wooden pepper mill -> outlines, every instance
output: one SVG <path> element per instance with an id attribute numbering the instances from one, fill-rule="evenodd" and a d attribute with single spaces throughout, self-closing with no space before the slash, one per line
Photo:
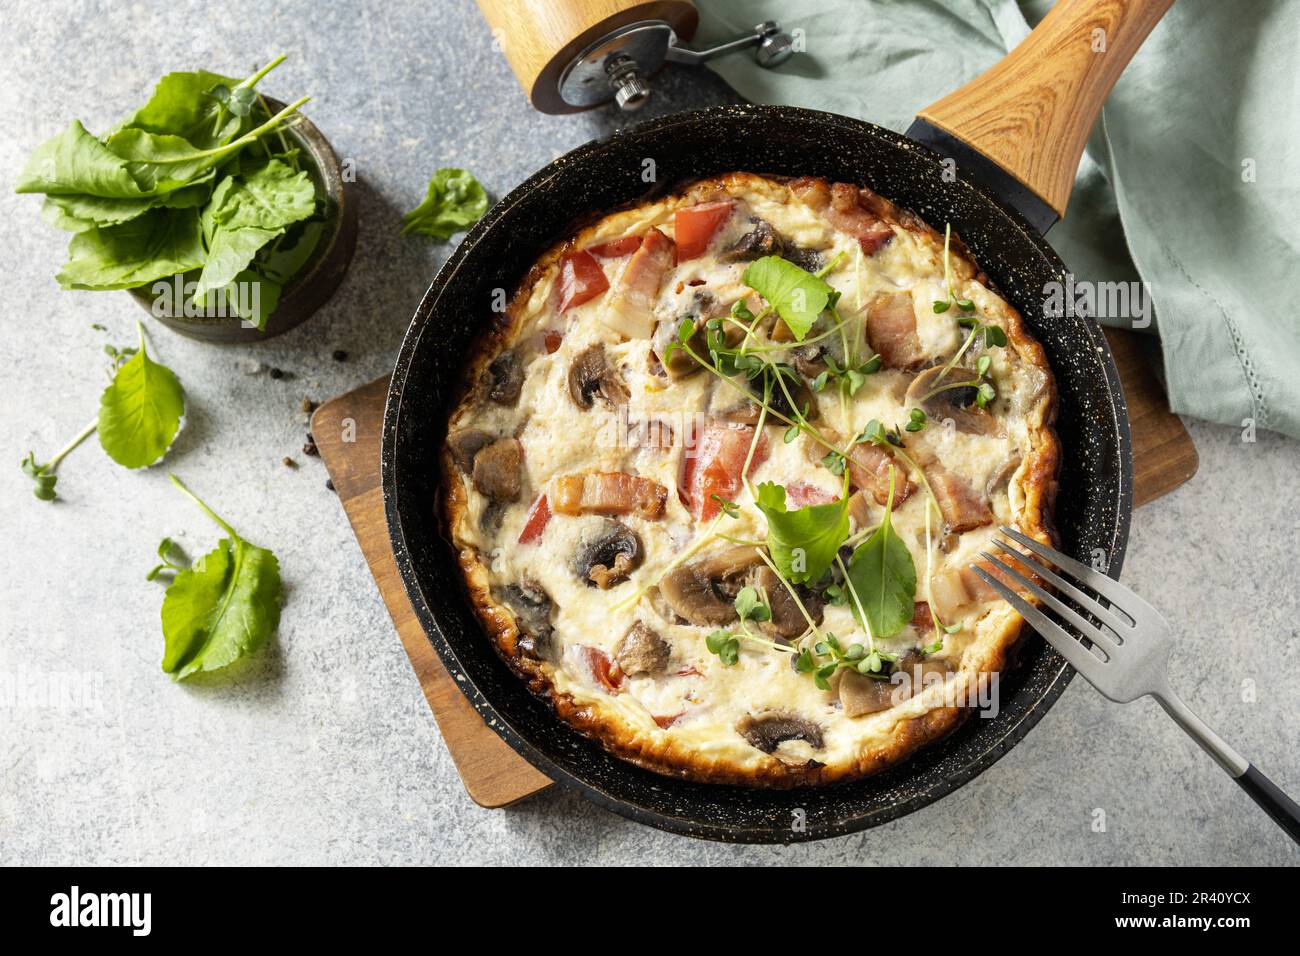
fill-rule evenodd
<path id="1" fill-rule="evenodd" d="M 687 0 L 476 0 L 495 37 L 535 109 L 554 114 L 579 112 L 612 100 L 623 110 L 636 110 L 645 104 L 652 93 L 647 79 L 667 61 L 696 65 L 716 56 L 753 46 L 757 61 L 764 66 L 777 66 L 793 53 L 793 43 L 774 21 L 760 24 L 752 32 L 704 50 L 690 49 L 681 42 L 692 38 L 700 20 L 697 8 Z"/>

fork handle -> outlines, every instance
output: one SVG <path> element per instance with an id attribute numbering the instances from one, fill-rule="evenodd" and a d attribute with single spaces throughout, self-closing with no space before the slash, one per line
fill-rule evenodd
<path id="1" fill-rule="evenodd" d="M 1300 843 L 1300 806 L 1261 772 L 1224 741 L 1175 694 L 1167 690 L 1153 695 L 1170 716 L 1241 786 L 1262 809 L 1298 843 Z"/>
<path id="2" fill-rule="evenodd" d="M 1248 764 L 1244 773 L 1236 778 L 1238 783 L 1264 811 L 1298 843 L 1300 843 L 1300 806 L 1252 764 Z"/>

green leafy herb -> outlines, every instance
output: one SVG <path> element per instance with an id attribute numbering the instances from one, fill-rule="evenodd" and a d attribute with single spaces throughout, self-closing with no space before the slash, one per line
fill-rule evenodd
<path id="1" fill-rule="evenodd" d="M 181 563 L 184 559 L 183 550 L 169 537 L 164 537 L 160 543 L 156 552 L 157 556 L 161 559 L 161 563 L 155 565 L 146 575 L 146 581 L 153 581 L 163 574 L 172 573 L 179 573 L 186 570 L 186 565 Z"/>
<path id="2" fill-rule="evenodd" d="M 68 260 L 57 276 L 63 288 L 91 290 L 134 288 L 201 269 L 195 301 L 202 307 L 225 305 L 219 315 L 235 315 L 264 326 L 289 278 L 306 264 L 318 241 L 327 207 L 307 172 L 300 168 L 299 149 L 289 147 L 282 132 L 286 121 L 308 100 L 304 96 L 273 116 L 255 87 L 281 61 L 282 55 L 242 81 L 205 71 L 169 73 L 158 82 L 149 101 L 106 138 L 97 138 L 76 121 L 32 152 L 15 188 L 18 193 L 44 193 L 43 219 L 71 233 Z M 261 143 L 261 155 L 251 160 L 249 146 Z M 271 136 L 279 142 L 274 152 L 264 141 Z"/>
<path id="3" fill-rule="evenodd" d="M 488 207 L 488 197 L 482 185 L 466 170 L 453 168 L 443 168 L 436 171 L 429 184 L 426 197 L 422 203 L 403 217 L 403 235 L 414 232 L 446 241 L 455 233 L 468 228 L 482 218 Z"/>
<path id="4" fill-rule="evenodd" d="M 893 529 L 891 520 L 894 492 L 894 471 L 891 466 L 888 498 L 881 524 L 869 538 L 855 549 L 848 565 L 848 580 L 857 598 L 851 605 L 854 616 L 874 638 L 885 638 L 897 633 L 911 621 L 915 611 L 916 571 L 910 551 Z"/>
<path id="5" fill-rule="evenodd" d="M 278 562 L 272 552 L 244 540 L 173 474 L 170 480 L 199 506 L 226 534 L 216 548 L 177 574 L 165 593 L 161 614 L 165 645 L 162 669 L 179 681 L 197 672 L 221 669 L 260 647 L 279 625 L 281 584 Z"/>
<path id="6" fill-rule="evenodd" d="M 905 426 L 906 431 L 915 433 L 923 430 L 927 422 L 927 417 L 925 412 L 921 409 L 917 408 L 912 408 L 909 414 L 909 421 Z"/>
<path id="7" fill-rule="evenodd" d="M 755 504 L 767 519 L 767 543 L 770 556 L 782 575 L 795 584 L 819 580 L 830 566 L 838 549 L 847 538 L 849 529 L 847 483 L 846 478 L 844 491 L 838 500 L 822 504 L 809 505 L 791 512 L 786 510 L 786 488 L 767 481 L 758 485 Z"/>
<path id="8" fill-rule="evenodd" d="M 837 295 L 828 283 L 796 265 L 778 256 L 766 256 L 752 262 L 743 272 L 742 281 L 761 295 L 777 312 L 798 341 L 802 341 L 824 309 L 835 301 Z"/>
<path id="9" fill-rule="evenodd" d="M 101 396 L 98 429 L 100 442 L 108 456 L 123 467 L 138 468 L 153 464 L 163 457 L 177 434 L 185 409 L 184 392 L 177 377 L 169 368 L 152 360 L 148 355 L 142 328 L 138 322 L 139 346 L 134 355 L 118 368 L 113 380 Z"/>
<path id="10" fill-rule="evenodd" d="M 880 355 L 874 354 L 864 361 L 853 364 L 842 366 L 830 355 L 823 356 L 828 368 L 819 374 L 812 384 L 813 391 L 820 392 L 833 382 L 849 397 L 854 396 L 866 382 L 866 377 L 879 371 L 882 366 L 882 359 Z"/>
<path id="11" fill-rule="evenodd" d="M 22 471 L 35 481 L 33 492 L 36 498 L 45 501 L 54 501 L 58 496 L 55 490 L 57 479 L 56 470 L 63 459 L 95 431 L 98 424 L 97 420 L 90 423 L 46 463 L 38 463 L 32 450 L 20 463 Z"/>
<path id="12" fill-rule="evenodd" d="M 280 160 L 271 160 L 253 172 L 241 175 L 239 179 L 229 176 L 219 185 L 203 215 L 202 222 L 208 253 L 194 293 L 199 296 L 226 286 L 248 267 L 257 253 L 267 244 L 283 235 L 289 226 L 313 216 L 316 205 L 315 187 L 306 171 L 295 171 Z"/>
<path id="13" fill-rule="evenodd" d="M 744 640 L 775 650 L 787 653 L 795 653 L 793 649 L 755 635 L 747 626 L 747 621 L 764 622 L 771 620 L 771 608 L 763 603 L 756 588 L 746 585 L 736 596 L 734 604 L 739 620 L 739 634 L 720 629 L 712 632 L 706 637 L 705 644 L 710 653 L 715 654 L 724 665 L 730 666 L 738 663 L 740 642 Z"/>

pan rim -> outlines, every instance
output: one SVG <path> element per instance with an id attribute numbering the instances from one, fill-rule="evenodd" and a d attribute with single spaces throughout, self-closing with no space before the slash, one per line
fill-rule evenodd
<path id="1" fill-rule="evenodd" d="M 744 119 L 760 115 L 835 126 L 886 141 L 898 148 L 929 153 L 937 166 L 942 157 L 928 147 L 884 127 L 843 115 L 798 107 L 743 104 L 675 113 L 628 127 L 583 144 L 547 164 L 506 194 L 466 236 L 438 271 L 418 305 L 404 338 L 395 364 L 384 411 L 381 456 L 381 484 L 386 520 L 399 574 L 425 636 L 475 710 L 508 745 L 552 780 L 575 789 L 602 807 L 646 825 L 682 835 L 733 843 L 781 843 L 808 842 L 861 831 L 899 818 L 941 799 L 980 775 L 1020 742 L 1053 706 L 1074 676 L 1074 670 L 1027 626 L 1024 641 L 1039 643 L 1051 662 L 1050 678 L 1021 715 L 1001 727 L 996 739 L 979 754 L 909 799 L 868 810 L 805 833 L 756 825 L 712 823 L 678 817 L 632 803 L 575 774 L 549 758 L 485 696 L 469 677 L 439 625 L 411 560 L 407 528 L 398 505 L 401 478 L 396 467 L 396 445 L 408 375 L 440 295 L 458 273 L 484 236 L 509 216 L 513 208 L 566 169 L 626 138 L 663 134 L 679 125 L 693 125 L 721 118 Z M 1107 573 L 1118 579 L 1127 547 L 1132 511 L 1131 436 L 1127 405 L 1110 348 L 1097 322 L 1088 318 L 1083 325 L 1104 371 L 1120 459 L 1114 503 L 1115 514 Z M 960 177 L 956 181 L 1000 213 L 1023 238 L 1035 246 L 1051 268 L 1064 273 L 1067 267 L 1043 237 L 1017 212 L 979 184 Z"/>

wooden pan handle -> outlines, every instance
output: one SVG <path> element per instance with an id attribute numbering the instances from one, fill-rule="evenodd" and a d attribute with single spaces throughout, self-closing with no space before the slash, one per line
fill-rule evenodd
<path id="1" fill-rule="evenodd" d="M 1106 99 L 1122 71 L 1174 0 L 1059 0 L 1023 42 L 984 74 L 919 112 L 919 117 L 957 137 L 1003 167 L 1063 217 L 1083 150 Z"/>

